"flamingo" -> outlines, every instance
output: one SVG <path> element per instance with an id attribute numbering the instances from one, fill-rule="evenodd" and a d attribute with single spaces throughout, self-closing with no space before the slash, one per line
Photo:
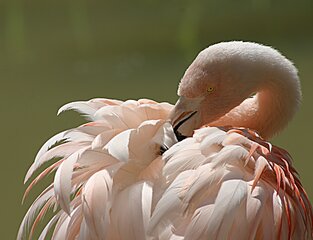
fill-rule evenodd
<path id="1" fill-rule="evenodd" d="M 200 52 L 186 71 L 180 82 L 178 90 L 179 99 L 175 106 L 146 99 L 121 101 L 109 99 L 95 99 L 66 104 L 58 111 L 77 110 L 89 120 L 86 124 L 57 134 L 46 142 L 39 151 L 25 178 L 25 182 L 32 180 L 25 192 L 24 199 L 36 183 L 55 170 L 54 179 L 33 202 L 21 223 L 17 239 L 32 238 L 34 230 L 47 211 L 52 208 L 53 216 L 42 231 L 39 239 L 45 239 L 49 231 L 53 231 L 52 239 L 77 239 L 82 240 L 95 239 L 147 239 L 151 240 L 208 239 L 313 239 L 312 207 L 287 151 L 271 144 L 268 140 L 284 128 L 299 108 L 301 97 L 300 83 L 295 66 L 279 52 L 268 46 L 250 42 L 232 41 L 212 45 Z M 50 163 L 38 176 L 31 178 L 44 163 Z"/>

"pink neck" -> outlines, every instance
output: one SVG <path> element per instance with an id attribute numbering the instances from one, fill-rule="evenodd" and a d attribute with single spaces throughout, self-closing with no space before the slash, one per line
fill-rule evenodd
<path id="1" fill-rule="evenodd" d="M 275 135 L 285 127 L 298 109 L 301 99 L 300 83 L 291 78 L 288 78 L 283 81 L 266 81 L 259 89 L 257 95 L 252 98 L 249 98 L 243 101 L 240 105 L 236 107 L 219 119 L 209 124 L 211 126 L 224 126 L 228 125 L 236 127 L 243 127 L 252 129 L 257 131 L 263 138 L 268 139 Z"/>

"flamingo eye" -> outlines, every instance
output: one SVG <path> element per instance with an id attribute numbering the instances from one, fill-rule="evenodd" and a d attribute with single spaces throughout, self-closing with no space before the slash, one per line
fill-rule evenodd
<path id="1" fill-rule="evenodd" d="M 211 86 L 208 86 L 207 91 L 209 93 L 213 92 L 214 90 L 215 89 Z"/>

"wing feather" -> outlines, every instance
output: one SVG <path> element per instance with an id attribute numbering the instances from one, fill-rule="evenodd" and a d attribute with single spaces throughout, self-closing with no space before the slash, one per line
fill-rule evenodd
<path id="1" fill-rule="evenodd" d="M 54 180 L 54 191 L 56 198 L 57 201 L 61 208 L 62 208 L 69 216 L 71 211 L 70 208 L 70 195 L 72 191 L 71 184 L 72 175 L 73 171 L 74 165 L 78 160 L 82 154 L 86 149 L 86 148 L 78 151 L 71 155 L 65 160 L 62 162 L 60 166 L 56 172 Z"/>
<path id="2" fill-rule="evenodd" d="M 119 234 L 121 239 L 133 239 L 144 240 L 149 239 L 146 233 L 146 229 L 150 218 L 151 213 L 152 193 L 152 188 L 149 183 L 144 182 L 138 183 L 132 185 L 120 192 L 114 201 L 111 214 L 112 218 L 112 221 L 116 228 Z M 129 201 L 125 201 L 126 198 Z"/>
<path id="3" fill-rule="evenodd" d="M 88 180 L 83 188 L 82 195 L 82 201 L 83 213 L 87 227 L 89 228 L 91 233 L 92 233 L 99 239 L 106 239 L 106 235 L 108 231 L 110 220 L 110 216 L 109 212 L 111 208 L 111 204 L 112 184 L 113 186 L 112 178 L 107 170 L 103 170 L 96 173 Z"/>

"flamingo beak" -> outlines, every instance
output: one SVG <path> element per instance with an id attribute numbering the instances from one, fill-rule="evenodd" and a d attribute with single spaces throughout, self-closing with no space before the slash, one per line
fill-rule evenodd
<path id="1" fill-rule="evenodd" d="M 188 136 L 192 135 L 195 128 L 197 127 L 199 118 L 195 116 L 197 115 L 200 104 L 202 102 L 203 98 L 192 98 L 180 97 L 176 103 L 170 114 L 169 118 L 172 125 L 177 138 L 179 141 L 182 140 Z"/>

